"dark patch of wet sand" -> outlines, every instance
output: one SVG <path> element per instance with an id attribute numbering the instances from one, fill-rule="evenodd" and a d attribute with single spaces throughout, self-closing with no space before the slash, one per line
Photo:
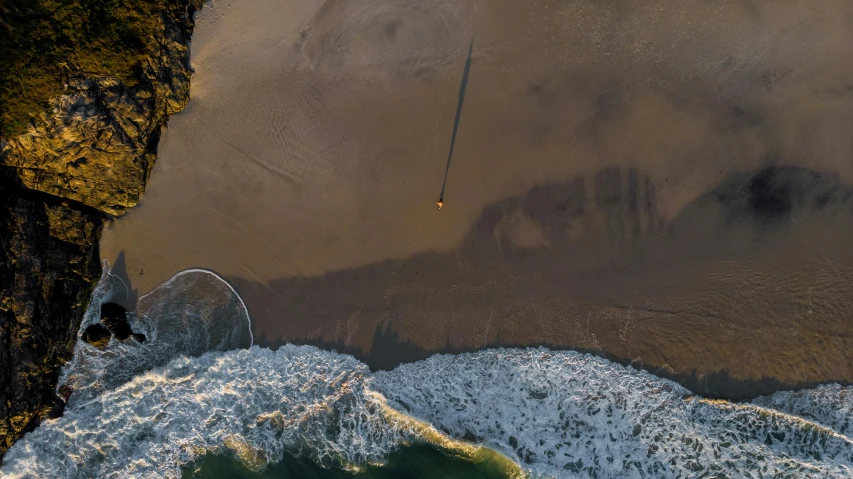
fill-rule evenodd
<path id="1" fill-rule="evenodd" d="M 774 391 L 829 381 L 853 382 L 853 320 L 853 247 L 853 187 L 839 184 L 837 177 L 796 168 L 771 168 L 729 178 L 722 187 L 693 201 L 668 226 L 662 223 L 656 209 L 655 190 L 641 173 L 630 169 L 606 169 L 566 184 L 544 186 L 488 207 L 459 247 L 451 253 L 422 253 L 401 261 L 389 261 L 312 278 L 289 278 L 261 284 L 231 278 L 248 305 L 260 344 L 273 345 L 285 342 L 309 343 L 353 354 L 374 368 L 386 369 L 436 353 L 454 353 L 498 346 L 538 346 L 589 351 L 669 377 L 706 396 L 742 399 Z"/>

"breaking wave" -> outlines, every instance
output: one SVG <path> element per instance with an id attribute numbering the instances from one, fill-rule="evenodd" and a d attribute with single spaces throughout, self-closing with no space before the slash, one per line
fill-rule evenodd
<path id="1" fill-rule="evenodd" d="M 65 376 L 77 389 L 63 417 L 47 421 L 8 450 L 2 472 L 10 477 L 180 477 L 183 468 L 209 453 L 233 455 L 257 471 L 289 454 L 310 458 L 322 466 L 355 469 L 364 464 L 381 463 L 391 451 L 403 444 L 427 442 L 473 457 L 485 450 L 453 438 L 463 438 L 499 451 L 521 466 L 507 461 L 507 475 L 596 478 L 671 477 L 850 477 L 853 473 L 853 442 L 849 436 L 853 390 L 835 385 L 795 392 L 782 392 L 744 404 L 702 399 L 673 382 L 590 355 L 543 349 L 497 349 L 462 355 L 442 355 L 377 374 L 352 357 L 307 346 L 287 345 L 274 351 L 257 347 L 222 352 L 218 349 L 246 342 L 245 321 L 232 293 L 225 293 L 214 274 L 186 274 L 175 277 L 153 296 L 142 298 L 134 327 L 147 324 L 151 346 L 112 342 L 109 350 L 96 353 L 83 343 Z M 202 352 L 198 337 L 209 351 L 199 356 L 147 357 L 179 346 L 193 355 Z M 119 367 L 139 369 L 124 357 L 143 358 L 149 371 L 119 375 Z M 92 301 L 96 306 L 109 295 L 101 284 Z M 197 319 L 213 329 L 188 334 Z"/>
<path id="2" fill-rule="evenodd" d="M 427 360 L 376 374 L 376 385 L 392 406 L 422 419 L 455 436 L 473 437 L 519 461 L 529 470 L 556 477 L 624 478 L 633 477 L 749 477 L 802 478 L 852 477 L 853 473 L 853 443 L 847 435 L 847 419 L 840 417 L 853 407 L 853 391 L 834 385 L 795 393 L 781 392 L 746 405 L 698 398 L 676 383 L 593 356 L 572 352 L 556 352 L 543 349 L 496 349 L 473 354 L 435 356 Z"/>

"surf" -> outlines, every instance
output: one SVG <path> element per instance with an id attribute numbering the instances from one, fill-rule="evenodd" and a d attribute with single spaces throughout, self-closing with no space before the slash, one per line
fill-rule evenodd
<path id="1" fill-rule="evenodd" d="M 796 392 L 782 392 L 742 404 L 698 398 L 676 383 L 587 354 L 541 348 L 488 350 L 456 355 L 441 355 L 376 373 L 351 356 L 307 346 L 286 345 L 274 351 L 252 345 L 250 320 L 239 296 L 222 278 L 200 269 L 181 273 L 140 299 L 136 312 L 128 316 L 134 329 L 146 333 L 146 343 L 112 340 L 104 351 L 79 341 L 60 382 L 75 388 L 64 415 L 33 430 L 7 452 L 3 469 L 5 477 L 182 477 L 187 468 L 211 456 L 231 457 L 257 473 L 292 456 L 324 468 L 356 472 L 386 463 L 395 452 L 422 444 L 474 462 L 488 461 L 508 477 L 849 477 L 853 472 L 853 442 L 849 435 L 853 395 L 849 389 L 833 384 Z M 107 269 L 92 298 L 80 331 L 96 320 L 100 305 L 122 292 Z"/>

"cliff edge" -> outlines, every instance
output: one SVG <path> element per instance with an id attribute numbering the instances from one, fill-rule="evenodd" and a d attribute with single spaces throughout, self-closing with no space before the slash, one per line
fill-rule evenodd
<path id="1" fill-rule="evenodd" d="M 155 161 L 160 132 L 170 115 L 179 111 L 188 103 L 191 71 L 189 49 L 194 14 L 202 5 L 202 0 L 173 0 L 149 3 L 160 8 L 144 24 L 147 33 L 128 57 L 135 58 L 131 78 L 71 68 L 63 62 L 63 94 L 45 101 L 46 108 L 32 112 L 25 128 L 5 128 L 0 139 L 0 375 L 0 456 L 27 431 L 37 426 L 40 420 L 61 409 L 64 400 L 56 394 L 57 380 L 61 366 L 70 359 L 91 290 L 101 273 L 98 244 L 104 221 L 121 214 L 139 202 Z M 57 10 L 44 10 L 28 16 L 48 23 L 61 13 Z M 68 58 L 83 57 L 76 50 Z"/>

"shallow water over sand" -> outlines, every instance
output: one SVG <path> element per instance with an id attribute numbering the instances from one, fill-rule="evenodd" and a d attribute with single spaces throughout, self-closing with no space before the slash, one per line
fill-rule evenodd
<path id="1" fill-rule="evenodd" d="M 160 143 L 160 157 L 142 204 L 105 230 L 101 254 L 115 263 L 121 252 L 131 286 L 141 295 L 182 269 L 204 266 L 228 278 L 245 299 L 261 341 L 292 340 L 331 345 L 380 366 L 424 357 L 431 351 L 537 344 L 602 351 L 618 359 L 693 377 L 698 388 L 710 374 L 726 371 L 737 379 L 756 381 L 768 376 L 787 383 L 853 379 L 850 346 L 851 215 L 853 71 L 853 3 L 788 0 L 782 9 L 775 2 L 633 1 L 616 4 L 598 1 L 332 1 L 216 0 L 201 13 L 192 48 L 195 73 L 190 107 L 172 120 Z M 466 55 L 472 38 L 474 51 L 442 210 L 437 209 Z"/>
<path id="2" fill-rule="evenodd" d="M 259 479 L 275 479 L 297 477 L 303 479 L 397 479 L 403 477 L 414 479 L 430 479 L 438 477 L 446 479 L 512 479 L 510 475 L 491 464 L 475 463 L 443 454 L 437 450 L 421 446 L 403 448 L 390 454 L 387 463 L 381 466 L 368 466 L 357 472 L 334 469 L 324 469 L 309 461 L 286 456 L 282 461 L 260 472 L 251 471 L 235 459 L 221 456 L 208 456 L 193 467 L 185 470 L 183 479 Z"/>

